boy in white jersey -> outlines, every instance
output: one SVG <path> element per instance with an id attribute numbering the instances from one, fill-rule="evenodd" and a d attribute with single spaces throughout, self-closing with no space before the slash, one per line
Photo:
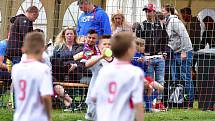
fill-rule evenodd
<path id="1" fill-rule="evenodd" d="M 144 75 L 143 71 L 141 69 L 130 64 L 130 61 L 136 51 L 135 38 L 131 33 L 126 32 L 122 32 L 114 35 L 111 42 L 111 47 L 114 56 L 116 60 L 107 66 L 104 67 L 100 70 L 97 78 L 91 95 L 93 100 L 96 101 L 96 107 L 97 121 L 134 121 L 134 115 L 136 112 L 136 121 L 144 121 L 143 95 Z"/>
<path id="2" fill-rule="evenodd" d="M 95 104 L 92 100 L 90 96 L 95 83 L 96 79 L 98 75 L 99 70 L 105 65 L 108 64 L 113 61 L 113 57 L 106 57 L 106 55 L 104 53 L 105 49 L 110 48 L 111 42 L 110 44 L 110 40 L 111 36 L 109 35 L 103 35 L 99 41 L 98 46 L 100 53 L 100 55 L 96 55 L 91 57 L 91 59 L 87 60 L 85 64 L 85 66 L 91 70 L 92 72 L 92 76 L 88 90 L 86 101 L 86 102 L 88 106 L 87 112 L 85 116 L 85 119 L 90 120 L 95 120 L 96 118 L 96 114 L 95 116 L 96 109 Z"/>
<path id="3" fill-rule="evenodd" d="M 51 95 L 53 95 L 53 90 L 51 72 L 49 67 L 41 62 L 42 58 L 42 54 L 44 50 L 45 45 L 45 41 L 44 36 L 42 33 L 38 32 L 31 32 L 26 35 L 24 40 L 24 44 L 22 50 L 24 54 L 25 52 L 27 56 L 26 60 L 21 61 L 20 63 L 13 66 L 12 71 L 12 79 L 14 88 L 15 96 L 16 107 L 13 120 L 16 121 L 52 121 L 51 116 L 51 105 L 52 107 L 51 99 Z"/>

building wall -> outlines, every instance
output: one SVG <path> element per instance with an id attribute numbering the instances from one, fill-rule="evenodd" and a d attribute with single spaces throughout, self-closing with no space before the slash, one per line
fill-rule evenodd
<path id="1" fill-rule="evenodd" d="M 67 9 L 70 5 L 72 3 L 76 1 L 77 0 L 40 0 L 43 5 L 46 12 L 47 22 L 47 36 L 48 38 L 52 38 L 57 34 L 58 34 L 61 29 L 64 15 Z M 0 7 L 2 18 L 2 24 L 0 29 L 0 33 L 4 36 L 1 38 L 6 38 L 9 30 L 9 21 L 10 17 L 16 15 L 17 11 L 22 3 L 24 1 L 22 0 L 0 0 L 1 4 L 0 3 Z M 161 0 L 161 4 L 170 3 L 171 3 L 175 4 L 177 9 L 178 9 L 189 6 L 189 3 L 193 11 L 193 15 L 197 15 L 199 11 L 203 9 L 204 8 L 215 8 L 215 0 L 191 0 L 191 2 L 188 1 L 190 0 Z M 95 4 L 103 6 L 104 10 L 105 9 L 106 3 L 109 0 L 94 0 Z M 149 0 L 149 2 L 157 2 L 160 0 Z M 139 19 L 136 19 L 136 21 L 139 21 Z M 123 0 L 124 2 L 122 3 L 127 3 Z M 130 0 L 126 0 L 128 1 Z"/>

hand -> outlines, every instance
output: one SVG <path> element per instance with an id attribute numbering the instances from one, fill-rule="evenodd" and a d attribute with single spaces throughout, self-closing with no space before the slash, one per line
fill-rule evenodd
<path id="1" fill-rule="evenodd" d="M 77 64 L 70 64 L 71 68 L 70 66 L 69 72 L 73 71 L 77 66 Z"/>
<path id="2" fill-rule="evenodd" d="M 184 60 L 186 59 L 187 55 L 185 51 L 182 51 L 181 54 L 181 59 Z"/>
<path id="3" fill-rule="evenodd" d="M 145 58 L 141 57 L 136 60 L 139 62 L 143 62 L 145 60 L 143 59 Z"/>

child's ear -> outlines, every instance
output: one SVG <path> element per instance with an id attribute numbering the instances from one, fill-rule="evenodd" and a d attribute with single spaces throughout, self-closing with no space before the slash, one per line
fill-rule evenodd
<path id="1" fill-rule="evenodd" d="M 26 48 L 24 47 L 21 48 L 22 53 L 26 53 Z"/>

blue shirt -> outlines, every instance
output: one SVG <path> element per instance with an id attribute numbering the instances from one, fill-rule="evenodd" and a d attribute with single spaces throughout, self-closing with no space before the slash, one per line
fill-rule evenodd
<path id="1" fill-rule="evenodd" d="M 93 11 L 88 13 L 84 12 L 81 15 L 78 20 L 77 32 L 78 36 L 87 36 L 88 31 L 91 29 L 95 30 L 99 33 L 98 34 L 99 37 L 103 35 L 111 35 L 111 29 L 108 15 L 105 12 L 101 7 L 96 7 Z"/>
<path id="2" fill-rule="evenodd" d="M 7 44 L 7 40 L 1 40 L 0 43 L 0 56 L 6 56 L 6 52 Z M 4 59 L 3 63 L 6 63 L 6 59 Z"/>
<path id="3" fill-rule="evenodd" d="M 138 66 L 139 67 L 145 72 L 145 76 L 147 76 L 147 70 L 148 68 L 146 62 L 142 61 L 144 62 L 138 62 L 137 59 L 141 57 L 144 57 L 144 54 L 136 52 L 134 56 L 131 61 L 131 62 L 134 66 Z"/>

